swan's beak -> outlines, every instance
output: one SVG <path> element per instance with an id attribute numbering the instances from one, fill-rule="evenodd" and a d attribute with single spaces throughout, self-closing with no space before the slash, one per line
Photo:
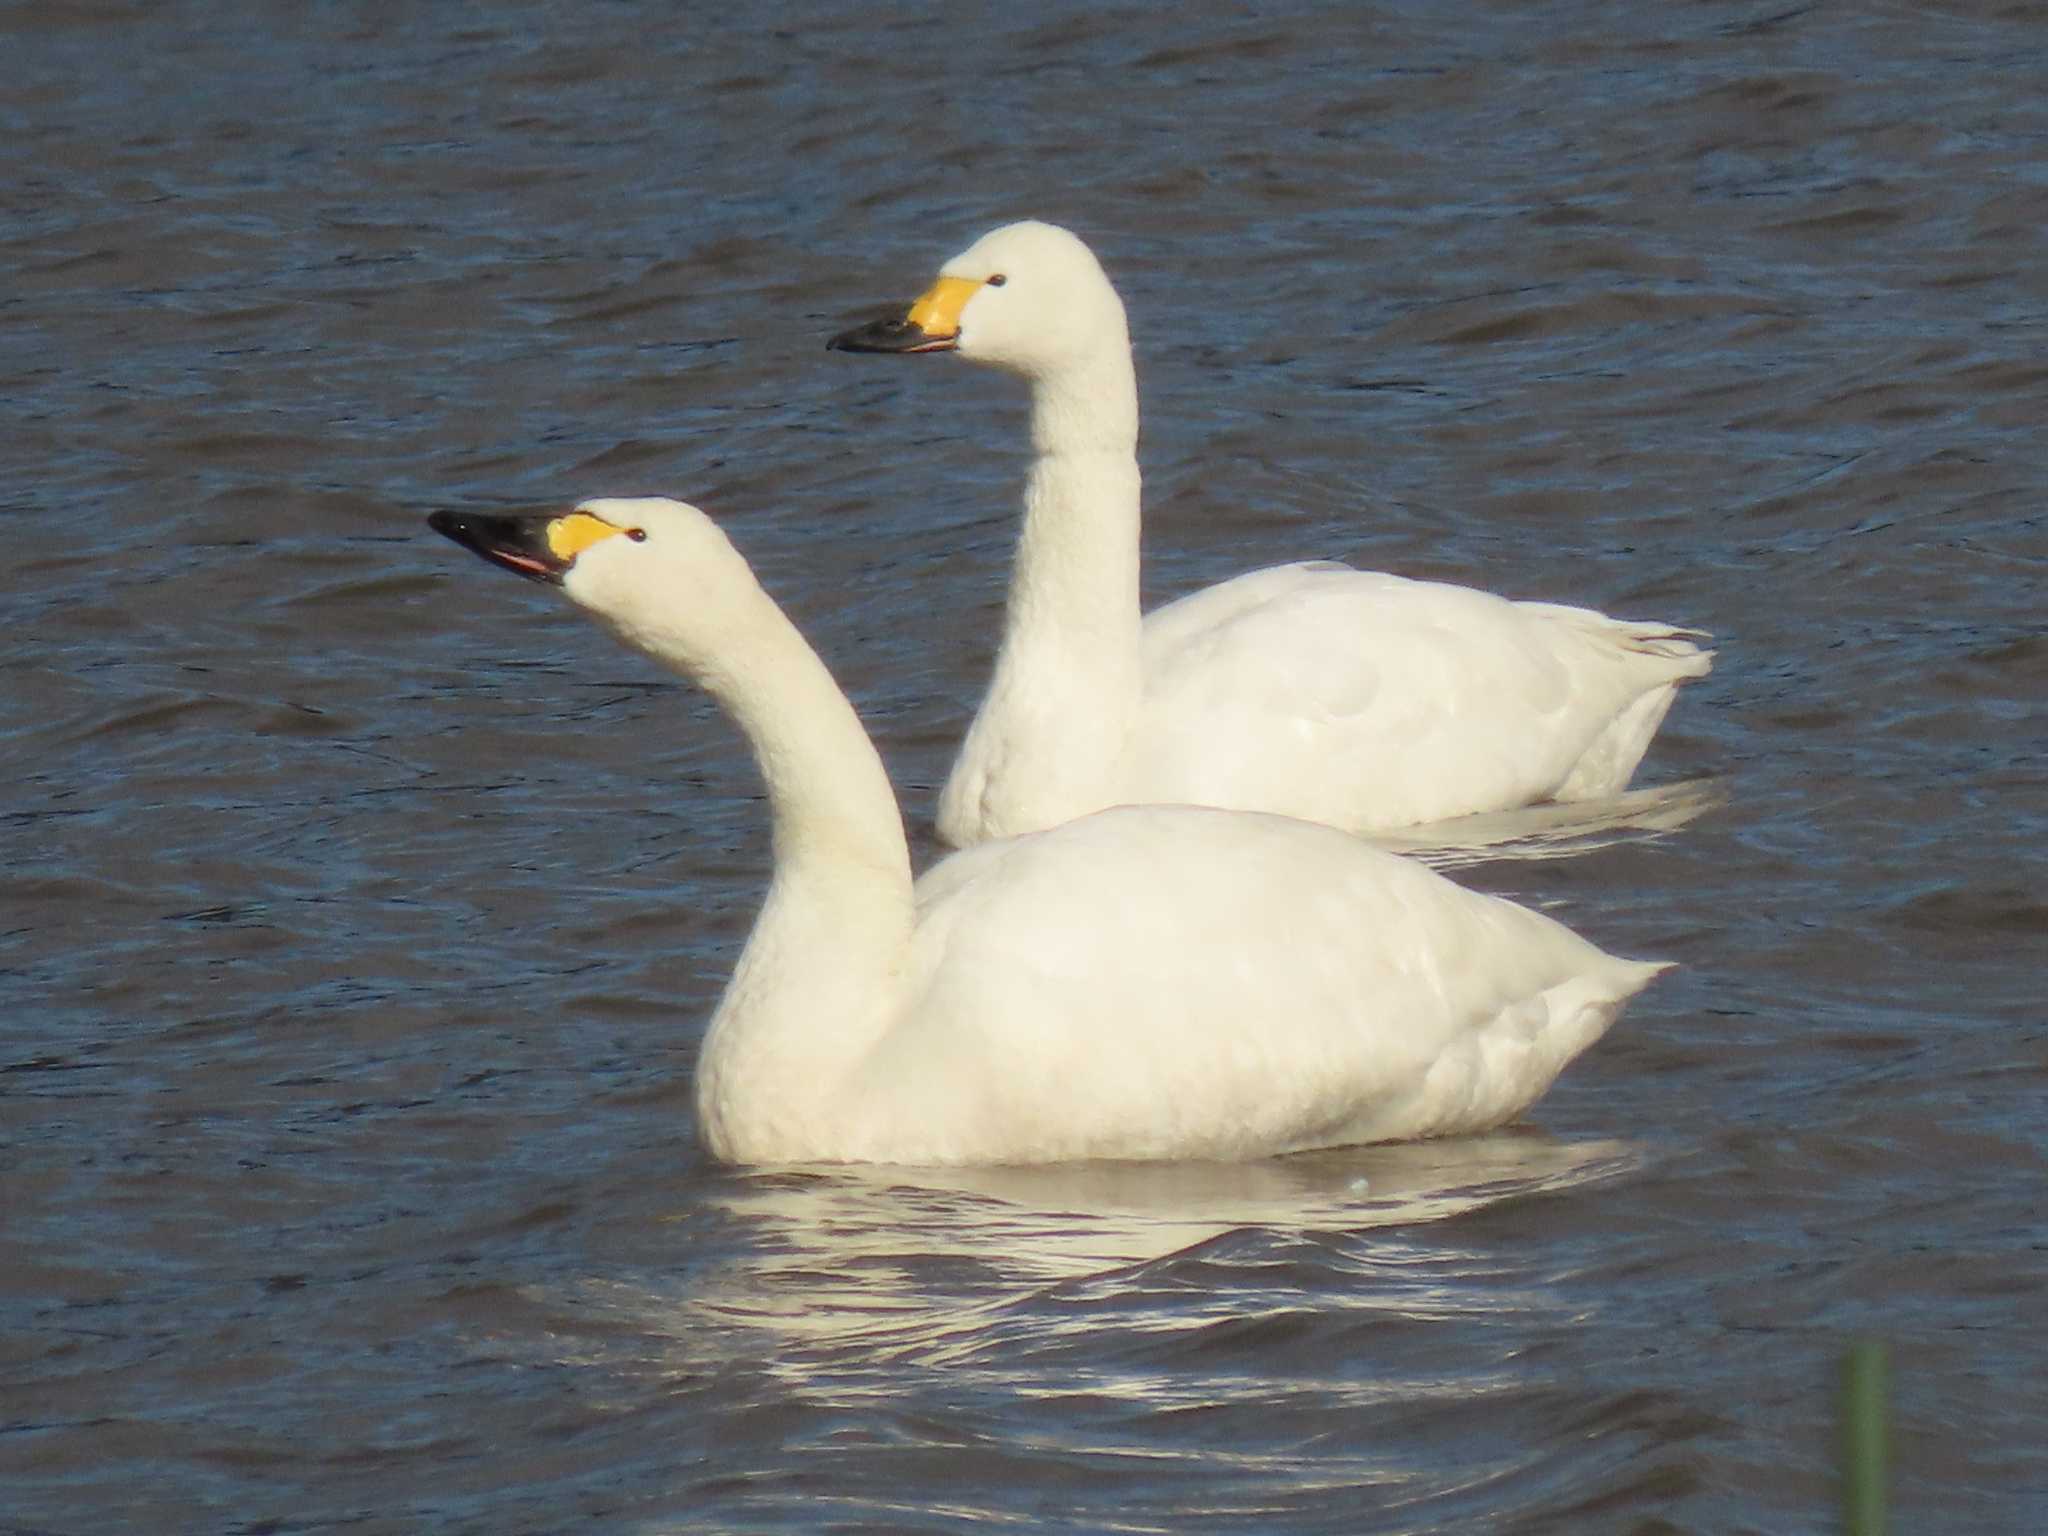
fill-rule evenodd
<path id="1" fill-rule="evenodd" d="M 901 316 L 889 316 L 841 333 L 828 340 L 828 349 L 870 353 L 921 353 L 954 350 L 958 345 L 960 315 L 969 299 L 984 285 L 983 280 L 943 276 Z"/>
<path id="2" fill-rule="evenodd" d="M 562 515 L 500 516 L 439 511 L 429 516 L 430 527 L 493 563 L 534 580 L 559 585 L 581 551 L 601 539 L 619 531 L 614 525 L 581 510 Z"/>

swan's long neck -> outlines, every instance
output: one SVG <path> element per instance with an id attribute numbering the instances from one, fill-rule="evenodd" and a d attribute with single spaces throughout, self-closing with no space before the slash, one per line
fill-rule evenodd
<path id="1" fill-rule="evenodd" d="M 948 801 L 976 795 L 986 832 L 1015 832 L 1055 824 L 1115 802 L 1128 733 L 1138 713 L 1142 682 L 1140 642 L 1140 477 L 1137 462 L 1138 404 L 1128 341 L 1118 333 L 1087 361 L 1033 380 L 1032 436 L 1037 456 L 1030 470 L 1001 646 L 989 693 L 970 733 L 968 754 L 987 771 L 980 785 L 949 785 Z M 941 830 L 951 838 L 968 814 L 963 804 L 943 805 Z"/>
<path id="2" fill-rule="evenodd" d="M 843 1103 L 846 1080 L 886 1030 L 900 1002 L 902 970 L 914 924 L 913 882 L 900 811 L 882 763 L 852 707 L 818 657 L 767 595 L 750 584 L 732 612 L 720 616 L 715 652 L 704 656 L 643 626 L 626 637 L 687 673 L 716 698 L 745 734 L 764 780 L 772 823 L 774 872 L 766 900 L 706 1035 L 697 1074 L 700 1131 L 716 1153 L 730 1157 L 777 1160 L 807 1156 L 805 1137 L 830 1133 L 829 1106 Z"/>
<path id="3" fill-rule="evenodd" d="M 763 778 L 770 807 L 777 881 L 792 874 L 821 880 L 852 876 L 870 887 L 886 884 L 908 909 L 911 888 L 910 857 L 895 796 L 883 764 L 853 708 L 821 660 L 778 607 L 757 590 L 741 636 L 732 623 L 721 637 L 719 659 L 695 674 L 745 734 Z"/>

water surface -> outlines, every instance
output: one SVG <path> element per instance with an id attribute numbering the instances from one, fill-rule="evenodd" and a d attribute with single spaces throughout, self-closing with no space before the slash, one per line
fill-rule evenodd
<path id="1" fill-rule="evenodd" d="M 0 1039 L 0 1530 L 915 1530 L 1777 1532 L 1833 1529 L 1835 1365 L 1858 1336 L 1893 1348 L 1900 1528 L 2003 1534 L 2048 1519 L 2042 1425 L 2044 774 L 2048 22 L 2028 7 L 1541 6 L 1032 7 L 991 14 L 793 4 L 686 19 L 638 6 L 124 5 L 13 7 L 0 92 L 0 436 L 9 544 Z M 1644 781 L 1713 780 L 1720 806 L 1571 856 L 1462 864 L 1458 878 L 1546 907 L 1610 949 L 1683 962 L 1511 1132 L 1264 1166 L 966 1176 L 716 1170 L 694 1148 L 688 1091 L 696 1041 L 764 886 L 767 830 L 745 751 L 708 705 L 566 609 L 427 534 L 425 512 L 670 491 L 714 510 L 861 704 L 927 858 L 934 791 L 987 674 L 1024 457 L 1019 391 L 956 360 L 830 356 L 822 341 L 998 221 L 1029 214 L 1071 224 L 1096 245 L 1130 305 L 1146 405 L 1147 590 L 1156 601 L 1260 562 L 1317 555 L 1712 629 L 1721 662 L 1674 710 Z"/>

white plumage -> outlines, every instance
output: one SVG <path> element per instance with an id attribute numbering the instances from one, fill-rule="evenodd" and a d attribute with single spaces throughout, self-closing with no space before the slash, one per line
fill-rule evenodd
<path id="1" fill-rule="evenodd" d="M 631 643 L 708 688 L 747 735 L 766 783 L 774 831 L 774 871 L 765 904 L 707 1032 L 698 1067 L 699 1131 L 716 1157 L 741 1162 L 1039 1163 L 1086 1158 L 1250 1158 L 1317 1147 L 1478 1131 L 1513 1119 L 1663 966 L 1611 958 L 1553 921 L 1328 828 L 1286 817 L 1181 806 L 1127 806 L 948 856 L 913 885 L 901 818 L 882 765 L 845 696 L 723 535 L 697 509 L 665 500 L 601 500 L 554 520 L 435 516 L 434 526 L 502 565 L 553 582 Z"/>
<path id="2" fill-rule="evenodd" d="M 853 351 L 949 351 L 1020 374 L 1032 384 L 1034 461 L 995 677 L 942 794 L 937 829 L 954 845 L 1039 829 L 1114 803 L 1179 802 L 1279 812 L 1362 831 L 1384 830 L 1555 799 L 1582 799 L 1623 790 L 1683 681 L 1707 673 L 1712 660 L 1688 631 L 1324 563 L 1282 566 L 1237 577 L 1140 617 L 1136 385 L 1123 306 L 1091 251 L 1067 230 L 1029 221 L 995 230 L 953 260 L 905 318 L 844 333 L 832 345 Z"/>

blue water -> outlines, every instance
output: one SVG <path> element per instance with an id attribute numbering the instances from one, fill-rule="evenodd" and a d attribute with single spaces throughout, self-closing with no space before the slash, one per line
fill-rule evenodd
<path id="1" fill-rule="evenodd" d="M 10 662 L 0 727 L 0 1531 L 872 1531 L 1786 1532 L 1836 1529 L 1835 1376 L 1854 1339 L 1891 1349 L 1897 1529 L 2006 1534 L 2048 1522 L 2043 1393 L 2044 777 L 2048 20 L 2022 7 L 1315 7 L 757 8 L 705 17 L 634 6 L 245 4 L 54 4 L 1 12 L 0 387 Z M 853 693 L 890 764 L 923 857 L 936 787 L 987 675 L 1026 448 L 1018 390 L 956 360 L 827 355 L 825 336 L 923 283 L 987 226 L 1026 214 L 1071 224 L 1093 242 L 1129 302 L 1146 405 L 1147 589 L 1155 601 L 1259 563 L 1317 555 L 1711 629 L 1721 657 L 1671 715 L 1644 778 L 1714 778 L 1727 802 L 1682 829 L 1569 857 L 1475 864 L 1459 877 L 1546 907 L 1610 950 L 1682 961 L 1512 1132 L 1262 1166 L 955 1176 L 718 1170 L 695 1150 L 689 1087 L 696 1042 L 764 887 L 767 828 L 745 751 L 711 707 L 536 589 L 498 577 L 423 529 L 435 507 L 554 508 L 597 493 L 673 492 L 715 512 Z"/>

